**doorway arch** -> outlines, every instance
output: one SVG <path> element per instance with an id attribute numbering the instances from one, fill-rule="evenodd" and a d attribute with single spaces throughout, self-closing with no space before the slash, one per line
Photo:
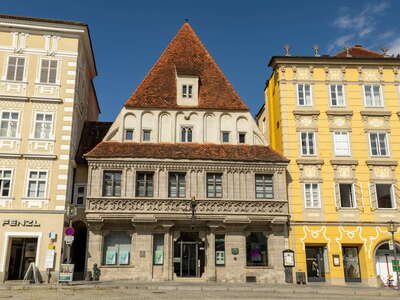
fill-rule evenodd
<path id="1" fill-rule="evenodd" d="M 84 222 L 80 221 L 76 221 L 71 225 L 75 230 L 74 241 L 71 246 L 71 263 L 74 264 L 74 273 L 73 280 L 84 280 L 85 276 L 86 255 L 87 235 L 87 226 Z"/>
<path id="2" fill-rule="evenodd" d="M 386 240 L 377 245 L 375 252 L 375 266 L 377 275 L 381 280 L 384 286 L 392 286 L 397 284 L 397 279 L 396 272 L 393 271 L 392 266 L 392 260 L 394 259 L 393 255 L 393 251 L 389 249 L 389 242 L 390 241 Z M 400 244 L 397 242 L 395 242 L 398 255 L 400 255 Z"/>

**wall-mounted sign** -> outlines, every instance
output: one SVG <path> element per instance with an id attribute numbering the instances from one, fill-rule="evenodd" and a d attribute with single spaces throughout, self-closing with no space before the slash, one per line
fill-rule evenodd
<path id="1" fill-rule="evenodd" d="M 62 264 L 60 265 L 59 280 L 61 282 L 68 282 L 73 280 L 74 264 Z"/>
<path id="2" fill-rule="evenodd" d="M 67 227 L 65 230 L 65 235 L 68 236 L 74 236 L 75 230 L 73 227 Z"/>
<path id="3" fill-rule="evenodd" d="M 40 227 L 40 223 L 36 220 L 16 220 L 8 219 L 2 221 L 2 226 L 22 227 Z"/>
<path id="4" fill-rule="evenodd" d="M 333 260 L 333 265 L 336 266 L 340 266 L 340 256 L 336 254 L 337 255 L 333 254 L 332 256 Z"/>
<path id="5" fill-rule="evenodd" d="M 231 253 L 234 255 L 238 255 L 239 253 L 239 248 L 231 248 Z"/>
<path id="6" fill-rule="evenodd" d="M 48 269 L 52 269 L 54 266 L 55 250 L 47 250 L 47 251 L 45 259 L 45 268 Z"/>
<path id="7" fill-rule="evenodd" d="M 284 267 L 294 267 L 295 265 L 294 251 L 289 249 L 287 249 L 283 251 L 283 261 Z"/>

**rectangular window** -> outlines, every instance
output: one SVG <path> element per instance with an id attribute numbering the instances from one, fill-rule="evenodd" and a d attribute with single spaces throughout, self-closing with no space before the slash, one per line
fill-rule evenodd
<path id="1" fill-rule="evenodd" d="M 338 184 L 339 191 L 340 203 L 341 208 L 355 208 L 356 206 L 355 196 L 353 184 L 349 184 L 342 183 Z"/>
<path id="2" fill-rule="evenodd" d="M 28 188 L 27 197 L 32 198 L 45 198 L 46 189 L 47 183 L 47 171 L 30 171 L 29 173 L 28 184 Z"/>
<path id="3" fill-rule="evenodd" d="M 220 265 L 225 265 L 225 234 L 216 234 L 215 237 L 215 263 L 217 266 Z"/>
<path id="4" fill-rule="evenodd" d="M 364 85 L 365 102 L 365 106 L 376 107 L 382 107 L 383 105 L 383 98 L 381 92 L 381 86 L 379 85 Z"/>
<path id="5" fill-rule="evenodd" d="M 43 59 L 42 59 L 41 63 L 40 82 L 41 83 L 56 83 L 57 70 L 57 66 L 58 62 L 57 60 Z"/>
<path id="6" fill-rule="evenodd" d="M 139 172 L 136 175 L 136 196 L 139 197 L 152 197 L 153 195 L 153 173 L 149 173 Z"/>
<path id="7" fill-rule="evenodd" d="M 369 135 L 370 148 L 370 152 L 372 156 L 388 156 L 389 154 L 388 146 L 387 135 L 386 133 L 378 132 L 370 132 Z"/>
<path id="8" fill-rule="evenodd" d="M 151 141 L 151 130 L 147 129 L 143 129 L 143 141 Z"/>
<path id="9" fill-rule="evenodd" d="M 164 234 L 154 234 L 153 241 L 153 264 L 156 265 L 163 265 L 164 251 Z"/>
<path id="10" fill-rule="evenodd" d="M 263 199 L 272 199 L 273 197 L 273 175 L 271 174 L 256 174 L 255 177 L 256 194 L 256 198 Z"/>
<path id="11" fill-rule="evenodd" d="M 304 189 L 305 207 L 308 208 L 320 208 L 321 205 L 320 200 L 320 191 L 319 184 L 317 183 L 305 183 L 304 185 Z"/>
<path id="12" fill-rule="evenodd" d="M 53 121 L 53 115 L 50 113 L 36 113 L 35 121 L 34 138 L 44 139 L 48 139 L 51 137 Z"/>
<path id="13" fill-rule="evenodd" d="M 268 266 L 267 245 L 267 239 L 262 232 L 252 232 L 246 236 L 246 250 L 247 266 Z"/>
<path id="14" fill-rule="evenodd" d="M 182 198 L 186 197 L 185 184 L 185 180 L 186 174 L 184 173 L 169 173 L 169 197 L 176 198 Z"/>
<path id="15" fill-rule="evenodd" d="M 25 58 L 21 57 L 9 57 L 7 71 L 6 79 L 8 80 L 17 81 L 22 81 L 23 79 L 24 72 Z"/>
<path id="16" fill-rule="evenodd" d="M 104 237 L 103 254 L 103 265 L 129 265 L 130 263 L 131 238 L 129 234 L 125 232 L 119 231 L 112 231 Z"/>
<path id="17" fill-rule="evenodd" d="M 189 85 L 186 84 L 182 85 L 182 97 L 185 98 L 192 98 L 193 90 L 193 85 Z"/>
<path id="18" fill-rule="evenodd" d="M 192 128 L 190 127 L 182 127 L 181 132 L 181 142 L 192 142 Z"/>
<path id="19" fill-rule="evenodd" d="M 17 132 L 19 117 L 19 112 L 11 111 L 3 111 L 2 113 L 1 111 L 0 130 L 0 137 L 15 137 L 17 136 Z"/>
<path id="20" fill-rule="evenodd" d="M 225 143 L 229 143 L 230 141 L 230 132 L 228 131 L 224 131 L 221 133 L 222 137 L 222 142 Z"/>
<path id="21" fill-rule="evenodd" d="M 341 84 L 331 84 L 330 87 L 330 94 L 331 106 L 336 107 L 341 107 L 345 106 L 345 102 L 343 89 L 343 85 Z"/>
<path id="22" fill-rule="evenodd" d="M 121 182 L 122 172 L 120 171 L 104 171 L 103 176 L 103 196 L 121 196 Z"/>
<path id="23" fill-rule="evenodd" d="M 312 105 L 311 88 L 310 84 L 298 84 L 297 86 L 298 104 L 300 106 L 310 106 Z"/>
<path id="24" fill-rule="evenodd" d="M 238 138 L 239 145 L 240 144 L 245 144 L 246 142 L 246 133 L 239 133 Z"/>
<path id="25" fill-rule="evenodd" d="M 132 141 L 133 139 L 134 130 L 132 129 L 126 129 L 125 132 L 125 140 L 128 141 Z"/>
<path id="26" fill-rule="evenodd" d="M 11 194 L 11 185 L 12 175 L 12 171 L 8 169 L 0 169 L 0 197 L 9 197 Z"/>
<path id="27" fill-rule="evenodd" d="M 375 184 L 376 192 L 376 197 L 378 208 L 395 208 L 396 206 L 395 201 L 395 197 L 392 184 Z"/>
<path id="28" fill-rule="evenodd" d="M 80 206 L 82 206 L 85 204 L 86 194 L 86 186 L 83 184 L 76 184 L 75 187 L 74 193 L 73 204 Z"/>
<path id="29" fill-rule="evenodd" d="M 302 132 L 300 133 L 301 145 L 301 154 L 304 155 L 314 155 L 316 154 L 315 147 L 315 133 L 313 132 Z"/>
<path id="30" fill-rule="evenodd" d="M 347 132 L 335 132 L 333 133 L 334 145 L 334 151 L 336 156 L 346 156 L 351 155 L 350 146 L 349 133 Z"/>
<path id="31" fill-rule="evenodd" d="M 222 174 L 218 173 L 211 173 L 207 174 L 207 197 L 212 198 L 221 198 L 222 196 Z"/>

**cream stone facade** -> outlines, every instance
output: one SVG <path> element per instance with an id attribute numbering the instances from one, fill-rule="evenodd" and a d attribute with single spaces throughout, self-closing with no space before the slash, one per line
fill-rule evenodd
<path id="1" fill-rule="evenodd" d="M 95 263 L 101 270 L 100 280 L 128 279 L 133 280 L 180 280 L 189 277 L 196 280 L 230 282 L 243 282 L 250 281 L 275 283 L 284 281 L 282 251 L 288 246 L 287 233 L 288 207 L 286 189 L 286 159 L 265 146 L 265 139 L 245 105 L 234 91 L 188 23 L 183 26 L 123 108 L 100 143 L 84 155 L 88 163 L 88 184 L 85 217 L 88 226 L 87 271 L 91 271 Z"/>
<path id="2" fill-rule="evenodd" d="M 77 22 L 29 18 L 5 15 L 0 15 L 0 180 L 0 281 L 22 279 L 30 263 L 34 263 L 43 280 L 47 280 L 46 271 L 49 270 L 54 280 L 64 256 L 63 250 L 63 230 L 73 189 L 72 175 L 76 166 L 75 157 L 83 125 L 85 120 L 96 120 L 99 113 L 99 109 L 92 80 L 97 74 L 87 25 Z"/>

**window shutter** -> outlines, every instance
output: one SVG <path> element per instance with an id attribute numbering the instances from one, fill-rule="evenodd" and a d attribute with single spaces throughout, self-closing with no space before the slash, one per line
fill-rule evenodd
<path id="1" fill-rule="evenodd" d="M 339 185 L 338 183 L 334 183 L 334 195 L 335 199 L 336 209 L 337 210 L 341 208 L 340 197 L 340 190 Z"/>
<path id="2" fill-rule="evenodd" d="M 370 183 L 369 186 L 370 198 L 371 208 L 372 210 L 376 210 L 378 207 L 376 196 L 376 185 L 372 183 Z"/>

